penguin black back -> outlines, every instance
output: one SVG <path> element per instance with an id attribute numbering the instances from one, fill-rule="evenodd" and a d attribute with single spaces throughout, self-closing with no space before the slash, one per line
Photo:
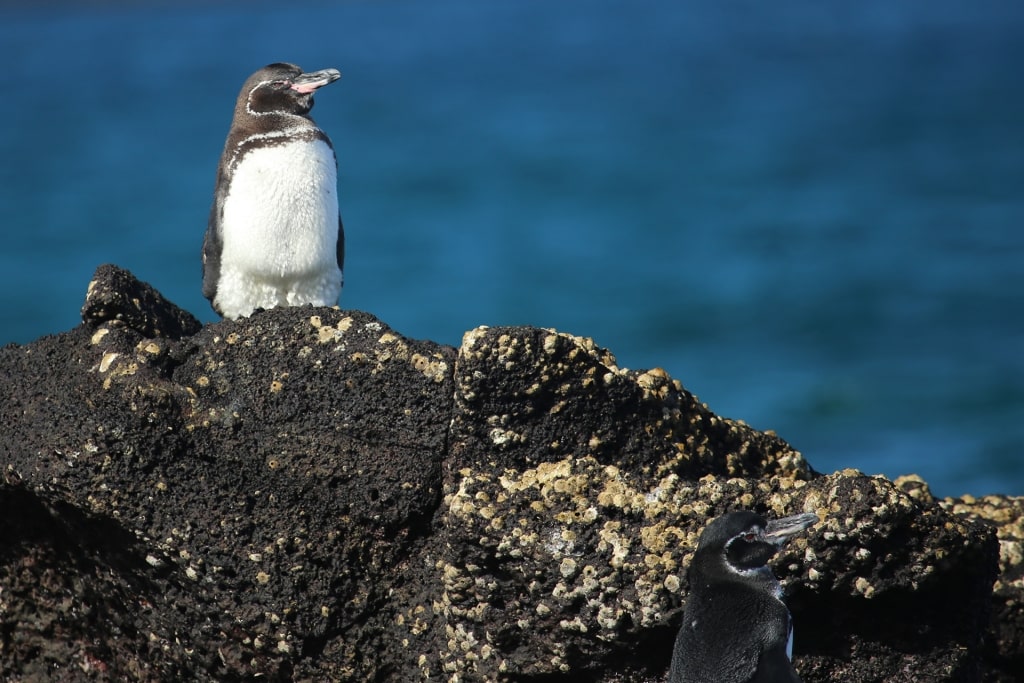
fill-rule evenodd
<path id="1" fill-rule="evenodd" d="M 668 683 L 791 683 L 800 681 L 789 660 L 788 646 L 791 632 L 791 618 L 782 598 L 782 588 L 766 564 L 789 538 L 817 521 L 817 516 L 811 513 L 769 521 L 751 511 L 737 511 L 719 517 L 708 525 L 701 536 L 689 569 L 690 592 L 684 609 L 683 622 L 675 642 Z"/>

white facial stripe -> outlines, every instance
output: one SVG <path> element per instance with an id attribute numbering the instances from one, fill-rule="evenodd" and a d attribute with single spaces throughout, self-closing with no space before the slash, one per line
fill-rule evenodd
<path id="1" fill-rule="evenodd" d="M 769 567 L 764 566 L 746 569 L 737 568 L 726 560 L 725 564 L 730 571 L 737 575 L 747 577 L 752 577 L 759 576 L 765 578 L 775 578 Z"/>
<path id="2" fill-rule="evenodd" d="M 755 527 L 754 529 L 732 538 L 727 541 L 724 547 L 724 554 L 727 554 L 730 547 L 734 542 L 738 540 L 747 533 L 755 533 L 759 536 L 763 536 L 763 528 L 759 527 Z"/>
<path id="3" fill-rule="evenodd" d="M 273 111 L 275 112 L 261 112 L 253 110 L 251 106 L 253 93 L 262 86 L 275 82 L 278 78 L 273 80 L 265 80 L 258 83 L 249 91 L 246 101 L 246 112 L 253 116 L 261 116 L 273 114 L 280 116 L 289 116 L 299 118 L 305 118 L 300 115 L 287 112 Z"/>
<path id="4" fill-rule="evenodd" d="M 248 92 L 246 103 L 246 111 L 253 116 L 262 116 L 267 112 L 259 112 L 255 111 L 251 108 L 252 96 L 257 89 L 272 82 L 272 81 L 265 80 L 258 83 Z"/>
<path id="5" fill-rule="evenodd" d="M 745 569 L 734 566 L 728 559 L 728 551 L 732 543 L 740 538 L 740 535 L 729 540 L 725 545 L 722 555 L 722 559 L 723 563 L 727 569 L 734 574 L 746 578 L 755 578 L 764 582 L 769 585 L 775 598 L 782 602 L 783 593 L 781 585 L 768 565 L 764 565 L 759 567 Z"/>

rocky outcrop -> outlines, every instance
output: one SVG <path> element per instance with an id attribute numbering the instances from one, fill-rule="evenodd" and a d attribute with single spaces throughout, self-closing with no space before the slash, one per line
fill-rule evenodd
<path id="1" fill-rule="evenodd" d="M 467 333 L 459 349 L 403 337 L 369 314 L 335 309 L 277 309 L 204 327 L 124 271 L 104 265 L 89 288 L 81 327 L 1 351 L 0 439 L 0 676 L 14 680 L 318 680 L 389 681 L 663 681 L 687 588 L 685 571 L 697 537 L 709 518 L 739 506 L 777 515 L 814 510 L 823 520 L 775 561 L 796 623 L 795 662 L 805 681 L 1011 680 L 1021 661 L 1021 503 L 1013 499 L 935 501 L 919 479 L 888 480 L 851 471 L 819 474 L 781 438 L 716 415 L 662 370 L 628 371 L 588 339 L 536 328 L 478 328 Z"/>

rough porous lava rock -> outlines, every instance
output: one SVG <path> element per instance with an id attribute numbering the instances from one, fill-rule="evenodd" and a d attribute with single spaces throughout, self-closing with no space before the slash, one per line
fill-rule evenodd
<path id="1" fill-rule="evenodd" d="M 119 320 L 146 337 L 165 337 L 176 339 L 199 332 L 201 325 L 199 320 L 167 300 L 151 286 L 136 279 L 130 272 L 111 264 L 105 264 L 98 267 L 88 287 L 86 298 L 81 311 L 83 323 L 97 325 L 106 321 Z"/>
<path id="2" fill-rule="evenodd" d="M 1000 548 L 999 576 L 995 582 L 991 600 L 993 611 L 987 642 L 986 656 L 991 680 L 1019 681 L 1024 670 L 1024 497 L 988 496 L 979 499 L 970 496 L 937 501 L 944 510 L 995 526 Z"/>
<path id="3" fill-rule="evenodd" d="M 529 327 L 472 329 L 458 349 L 403 337 L 369 314 L 326 308 L 277 309 L 204 327 L 125 271 L 105 266 L 96 272 L 78 329 L 0 350 L 0 425 L 0 678 L 7 680 L 250 680 L 663 682 L 687 587 L 686 570 L 699 533 L 711 518 L 741 506 L 775 516 L 813 510 L 822 519 L 774 561 L 796 622 L 795 664 L 805 681 L 1010 681 L 1021 665 L 1021 499 L 935 500 L 915 476 L 895 482 L 850 471 L 819 475 L 783 439 L 716 415 L 662 370 L 628 371 L 589 339 Z"/>

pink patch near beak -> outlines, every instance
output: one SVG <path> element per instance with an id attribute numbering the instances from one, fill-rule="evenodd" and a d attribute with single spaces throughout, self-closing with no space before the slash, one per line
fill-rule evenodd
<path id="1" fill-rule="evenodd" d="M 310 83 L 294 84 L 290 87 L 296 91 L 303 94 L 307 94 L 312 92 L 328 83 L 326 79 Z"/>

